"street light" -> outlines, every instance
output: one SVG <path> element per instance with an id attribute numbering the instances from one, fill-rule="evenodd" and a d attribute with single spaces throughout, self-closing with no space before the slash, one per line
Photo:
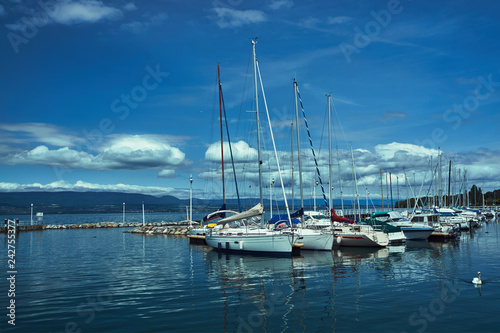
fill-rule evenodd
<path id="1" fill-rule="evenodd" d="M 123 202 L 123 223 L 125 223 L 125 202 Z"/>
<path id="2" fill-rule="evenodd" d="M 190 176 L 190 180 L 189 178 L 190 182 L 190 212 L 189 221 L 191 227 L 192 217 L 192 187 L 193 179 L 191 174 Z"/>

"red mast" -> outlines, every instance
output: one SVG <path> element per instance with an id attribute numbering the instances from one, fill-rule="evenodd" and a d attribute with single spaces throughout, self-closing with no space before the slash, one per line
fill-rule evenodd
<path id="1" fill-rule="evenodd" d="M 220 70 L 219 65 L 217 65 L 218 73 L 219 98 L 220 120 L 220 124 L 221 144 L 221 152 L 222 172 L 222 186 L 223 200 L 223 204 L 225 204 L 225 189 L 224 168 L 224 164 L 223 143 L 223 134 L 222 113 L 222 90 L 220 78 Z"/>

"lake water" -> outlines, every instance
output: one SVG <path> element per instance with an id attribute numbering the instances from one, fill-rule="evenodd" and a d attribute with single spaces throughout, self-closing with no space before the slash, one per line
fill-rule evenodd
<path id="1" fill-rule="evenodd" d="M 16 240 L 15 327 L 8 323 L 8 295 L 7 236 L 3 236 L 3 277 L 0 281 L 0 301 L 3 312 L 0 322 L 0 332 L 323 332 L 327 331 L 346 332 L 498 332 L 498 303 L 500 299 L 500 232 L 498 223 L 493 221 L 470 233 L 463 233 L 460 240 L 445 243 L 427 242 L 410 242 L 406 245 L 379 249 L 340 248 L 329 252 L 302 252 L 301 257 L 281 258 L 218 254 L 206 246 L 189 245 L 186 237 L 130 234 L 121 229 L 51 230 L 19 233 Z M 66 223 L 84 223 L 90 219 L 112 220 L 108 214 L 96 215 L 65 215 Z M 479 288 L 470 283 L 479 270 L 482 274 L 483 285 Z M 175 214 L 166 215 L 163 220 L 178 218 Z M 120 214 L 113 220 L 121 221 Z"/>

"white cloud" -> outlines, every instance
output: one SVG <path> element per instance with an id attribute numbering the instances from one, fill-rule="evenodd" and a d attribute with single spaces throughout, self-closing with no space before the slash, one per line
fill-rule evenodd
<path id="1" fill-rule="evenodd" d="M 9 142 L 19 143 L 27 140 L 59 147 L 74 146 L 77 142 L 82 140 L 78 137 L 61 133 L 62 130 L 58 127 L 50 124 L 40 123 L 29 123 L 7 124 L 0 124 L 0 134 L 16 133 L 16 136 L 9 139 Z M 27 137 L 22 136 L 23 134 Z"/>
<path id="2" fill-rule="evenodd" d="M 139 193 L 157 196 L 164 195 L 173 195 L 178 196 L 180 191 L 170 187 L 144 186 L 125 184 L 99 184 L 82 181 L 78 181 L 75 183 L 69 183 L 65 181 L 57 181 L 52 183 L 44 184 L 37 183 L 27 184 L 0 182 L 0 192 L 17 192 L 40 191 L 75 191 L 79 192 L 92 191 L 103 191 L 127 193 Z"/>
<path id="3" fill-rule="evenodd" d="M 379 144 L 374 147 L 376 154 L 380 156 L 381 158 L 386 160 L 394 157 L 397 152 L 403 152 L 413 156 L 426 158 L 432 155 L 437 156 L 438 150 L 425 148 L 425 147 L 412 144 L 394 142 L 389 144 Z"/>
<path id="4" fill-rule="evenodd" d="M 257 161 L 258 154 L 256 149 L 249 146 L 245 141 L 239 141 L 231 144 L 232 151 L 234 160 L 236 163 L 241 162 L 246 162 Z M 208 161 L 220 163 L 221 159 L 221 152 L 220 141 L 215 143 L 211 144 L 205 153 L 205 159 Z M 228 142 L 224 142 L 224 162 L 231 162 L 231 157 Z"/>
<path id="5" fill-rule="evenodd" d="M 50 15 L 55 22 L 63 24 L 71 24 L 85 22 L 93 23 L 105 19 L 113 19 L 121 16 L 123 12 L 119 9 L 105 5 L 102 1 L 94 0 L 85 0 L 77 1 L 65 0 L 58 3 L 55 10 Z"/>
<path id="6" fill-rule="evenodd" d="M 226 28 L 239 27 L 247 24 L 251 24 L 263 22 L 268 21 L 265 13 L 259 10 L 238 10 L 229 8 L 217 7 L 213 9 L 217 15 L 217 25 L 221 28 Z"/>
<path id="7" fill-rule="evenodd" d="M 42 165 L 63 168 L 98 170 L 110 170 L 125 169 L 129 170 L 152 169 L 168 169 L 177 168 L 188 163 L 185 158 L 185 154 L 179 149 L 170 145 L 164 137 L 151 135 L 114 135 L 108 144 L 99 148 L 99 152 L 96 156 L 86 152 L 74 150 L 67 147 L 51 150 L 46 145 L 41 145 L 31 150 L 28 150 L 6 156 L 1 159 L 5 164 L 15 165 L 20 164 Z"/>

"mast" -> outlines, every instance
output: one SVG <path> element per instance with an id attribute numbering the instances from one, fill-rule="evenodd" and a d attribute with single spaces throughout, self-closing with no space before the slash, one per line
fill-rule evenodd
<path id="1" fill-rule="evenodd" d="M 292 198 L 291 199 L 292 209 L 293 213 L 295 211 L 294 206 L 294 167 L 293 140 L 293 121 L 291 124 L 291 194 Z"/>
<path id="2" fill-rule="evenodd" d="M 381 190 L 382 206 L 382 210 L 384 210 L 384 198 L 383 189 L 383 185 L 382 170 L 380 169 L 379 168 L 380 172 L 380 176 L 381 186 Z"/>
<path id="3" fill-rule="evenodd" d="M 223 203 L 225 206 L 225 188 L 224 163 L 223 142 L 223 138 L 222 109 L 222 98 L 221 89 L 220 70 L 219 64 L 217 65 L 218 77 L 219 99 L 219 111 L 220 124 L 221 146 L 221 151 L 222 173 L 222 185 Z"/>
<path id="4" fill-rule="evenodd" d="M 332 207 L 332 176 L 332 161 L 331 132 L 331 101 L 330 103 L 331 95 L 329 94 L 327 95 L 328 107 L 328 135 L 329 141 L 328 139 L 329 153 L 329 161 L 328 165 L 329 173 L 329 211 L 331 211 Z"/>
<path id="5" fill-rule="evenodd" d="M 256 114 L 256 120 L 257 126 L 256 124 L 257 135 L 258 157 L 258 164 L 259 186 L 259 192 L 260 202 L 262 206 L 263 204 L 262 180 L 262 172 L 261 167 L 262 163 L 261 154 L 260 121 L 259 113 L 258 100 L 257 72 L 256 56 L 255 49 L 256 40 L 254 39 L 252 42 L 253 64 L 254 74 L 254 86 Z M 263 220 L 262 223 L 263 225 Z"/>
<path id="6" fill-rule="evenodd" d="M 393 200 L 392 183 L 392 174 L 393 173 L 389 172 L 390 189 L 391 205 L 391 210 L 393 210 L 394 209 L 393 204 Z"/>
<path id="7" fill-rule="evenodd" d="M 298 107 L 297 85 L 297 83 L 294 78 L 293 84 L 294 88 L 295 107 L 296 115 L 296 125 L 297 139 L 298 155 L 299 175 L 300 195 L 301 209 L 304 208 L 303 191 L 302 167 L 301 160 L 300 138 L 300 128 L 299 124 Z M 301 217 L 301 222 L 303 222 L 303 217 Z"/>
<path id="8" fill-rule="evenodd" d="M 352 163 L 352 170 L 353 188 L 353 212 L 354 222 L 356 219 L 356 193 L 355 188 L 356 184 L 355 177 L 354 164 L 354 160 L 352 148 L 352 143 L 350 146 L 351 151 Z"/>
<path id="9" fill-rule="evenodd" d="M 446 204 L 446 206 L 448 206 L 448 202 L 451 198 L 451 173 L 452 175 L 451 170 L 452 172 L 451 165 L 451 160 L 450 158 L 449 165 L 449 169 L 448 186 L 448 196 Z"/>
<path id="10" fill-rule="evenodd" d="M 442 155 L 440 149 L 440 147 L 438 147 L 439 155 L 439 172 L 438 177 L 439 185 L 438 190 L 439 188 L 439 197 L 438 201 L 439 203 L 439 207 L 442 207 L 443 205 L 443 198 L 442 179 Z"/>

